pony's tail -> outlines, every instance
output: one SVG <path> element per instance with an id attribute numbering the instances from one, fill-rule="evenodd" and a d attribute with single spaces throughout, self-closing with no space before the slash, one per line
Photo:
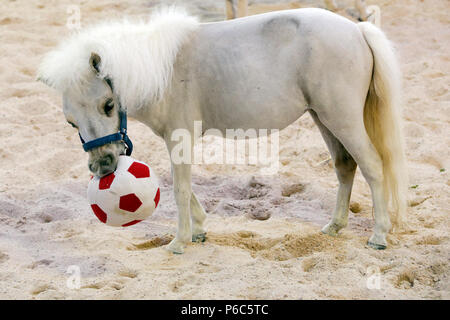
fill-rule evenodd
<path id="1" fill-rule="evenodd" d="M 386 199 L 391 199 L 394 211 L 390 214 L 393 227 L 399 228 L 406 227 L 407 189 L 407 176 L 401 125 L 400 102 L 401 87 L 400 72 L 394 51 L 389 41 L 381 30 L 369 22 L 365 22 L 357 24 L 361 31 L 372 52 L 374 61 L 373 66 L 373 74 L 364 109 L 364 121 L 367 133 L 383 161 L 383 170 Z"/>

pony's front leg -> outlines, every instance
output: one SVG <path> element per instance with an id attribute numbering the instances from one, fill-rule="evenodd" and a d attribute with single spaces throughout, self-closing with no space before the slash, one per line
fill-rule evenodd
<path id="1" fill-rule="evenodd" d="M 199 202 L 194 193 L 192 193 L 190 204 L 192 223 L 192 241 L 195 242 L 199 241 L 204 242 L 206 238 L 206 233 L 203 227 L 204 220 L 206 219 L 206 214 L 202 206 Z"/>
<path id="2" fill-rule="evenodd" d="M 178 210 L 178 227 L 176 237 L 168 244 L 167 249 L 172 252 L 179 254 L 183 253 L 186 245 L 191 241 L 192 235 L 191 231 L 190 208 L 192 194 L 191 187 L 191 164 L 176 164 L 172 163 L 172 171 L 174 191 L 174 195 Z"/>

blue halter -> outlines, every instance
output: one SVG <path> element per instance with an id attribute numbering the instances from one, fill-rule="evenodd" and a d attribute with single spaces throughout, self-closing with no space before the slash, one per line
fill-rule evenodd
<path id="1" fill-rule="evenodd" d="M 119 131 L 113 134 L 105 136 L 86 142 L 84 140 L 79 132 L 80 139 L 83 145 L 83 149 L 87 152 L 95 148 L 111 143 L 118 141 L 123 141 L 126 147 L 126 155 L 130 156 L 133 150 L 133 145 L 127 134 L 127 116 L 126 111 L 123 111 L 120 105 L 119 112 L 120 123 L 119 126 Z"/>

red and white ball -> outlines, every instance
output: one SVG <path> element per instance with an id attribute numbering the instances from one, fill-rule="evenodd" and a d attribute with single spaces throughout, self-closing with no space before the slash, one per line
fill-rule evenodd
<path id="1" fill-rule="evenodd" d="M 147 218 L 154 212 L 158 205 L 160 198 L 160 191 L 158 178 L 154 172 L 147 164 L 136 160 L 128 156 L 120 156 L 118 162 L 117 168 L 115 172 L 101 178 L 97 177 L 93 177 L 88 186 L 87 196 L 91 207 L 94 213 L 100 221 L 111 226 L 120 226 L 124 227 L 133 225 Z"/>

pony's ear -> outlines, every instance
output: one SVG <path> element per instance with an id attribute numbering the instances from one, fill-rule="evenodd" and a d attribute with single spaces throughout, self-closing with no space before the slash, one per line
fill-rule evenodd
<path id="1" fill-rule="evenodd" d="M 101 62 L 101 60 L 100 56 L 96 53 L 92 52 L 91 55 L 89 62 L 90 65 L 93 71 L 98 75 L 100 72 L 99 66 Z"/>

